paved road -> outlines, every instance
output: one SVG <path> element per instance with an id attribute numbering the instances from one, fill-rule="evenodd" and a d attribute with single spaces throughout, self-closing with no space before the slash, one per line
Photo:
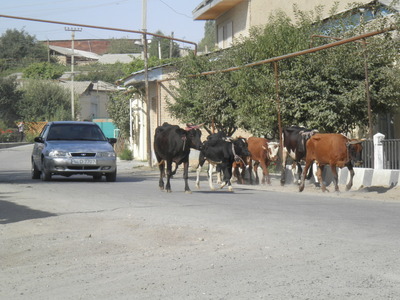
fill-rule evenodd
<path id="1" fill-rule="evenodd" d="M 190 174 L 191 195 L 184 194 L 181 173 L 172 181 L 173 194 L 160 192 L 154 171 L 134 167 L 132 163 L 120 162 L 117 183 L 93 182 L 90 177 L 57 177 L 49 183 L 30 179 L 30 145 L 0 150 L 0 296 L 4 299 L 400 299 L 400 202 L 380 199 L 358 199 L 334 194 L 285 192 L 235 185 L 235 192 L 219 191 L 208 191 L 205 179 L 200 192 L 194 189 L 194 173 Z"/>

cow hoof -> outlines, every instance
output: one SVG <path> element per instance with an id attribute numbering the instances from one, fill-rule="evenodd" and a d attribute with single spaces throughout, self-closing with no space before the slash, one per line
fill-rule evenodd
<path id="1" fill-rule="evenodd" d="M 167 193 L 171 193 L 173 191 L 171 190 L 166 190 Z"/>
<path id="2" fill-rule="evenodd" d="M 231 187 L 228 188 L 229 192 L 233 192 L 233 187 L 229 186 Z"/>
<path id="3" fill-rule="evenodd" d="M 299 187 L 299 192 L 302 192 L 304 189 L 304 185 L 302 186 L 301 184 Z"/>
<path id="4" fill-rule="evenodd" d="M 185 193 L 188 194 L 192 194 L 192 191 L 190 190 L 186 190 Z"/>

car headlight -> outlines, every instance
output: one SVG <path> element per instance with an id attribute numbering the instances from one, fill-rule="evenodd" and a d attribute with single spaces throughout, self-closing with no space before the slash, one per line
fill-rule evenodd
<path id="1" fill-rule="evenodd" d="M 115 157 L 115 152 L 111 151 L 107 152 L 98 152 L 97 155 L 99 157 Z"/>
<path id="2" fill-rule="evenodd" d="M 68 157 L 70 156 L 69 152 L 57 150 L 53 150 L 49 152 L 49 156 L 52 157 Z"/>

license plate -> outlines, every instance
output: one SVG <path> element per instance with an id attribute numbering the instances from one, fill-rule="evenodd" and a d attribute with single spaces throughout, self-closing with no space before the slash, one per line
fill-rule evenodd
<path id="1" fill-rule="evenodd" d="M 96 164 L 96 160 L 94 159 L 80 159 L 74 158 L 76 159 L 72 159 L 72 164 L 77 165 L 94 165 Z"/>

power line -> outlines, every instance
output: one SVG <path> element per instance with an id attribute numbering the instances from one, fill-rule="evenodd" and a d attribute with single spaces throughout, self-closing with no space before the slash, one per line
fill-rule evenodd
<path id="1" fill-rule="evenodd" d="M 177 14 L 184 16 L 190 19 L 192 19 L 192 17 L 180 12 L 179 12 L 168 4 L 162 0 L 158 0 L 162 3 L 169 8 L 174 12 Z"/>

